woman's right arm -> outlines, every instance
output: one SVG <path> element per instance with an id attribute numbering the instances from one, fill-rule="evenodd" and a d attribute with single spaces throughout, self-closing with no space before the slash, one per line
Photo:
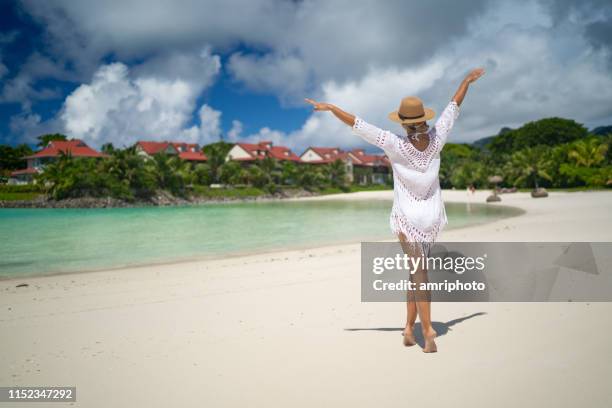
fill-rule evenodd
<path id="1" fill-rule="evenodd" d="M 351 114 L 344 111 L 338 107 L 332 104 L 326 103 L 320 103 L 308 98 L 305 98 L 306 101 L 314 106 L 314 111 L 330 111 L 339 119 L 348 125 L 352 127 L 354 126 L 355 116 Z"/>
<path id="2" fill-rule="evenodd" d="M 381 129 L 365 121 L 358 116 L 346 112 L 332 104 L 315 102 L 311 99 L 305 98 L 305 100 L 313 105 L 315 111 L 330 111 L 340 120 L 351 127 L 353 132 L 369 143 L 378 147 L 386 151 L 393 146 L 394 134 L 390 131 Z"/>

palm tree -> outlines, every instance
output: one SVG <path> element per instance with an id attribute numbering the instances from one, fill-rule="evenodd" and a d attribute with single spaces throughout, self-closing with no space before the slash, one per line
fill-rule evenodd
<path id="1" fill-rule="evenodd" d="M 570 145 L 571 146 L 568 152 L 568 157 L 574 160 L 574 161 L 577 166 L 589 168 L 597 166 L 605 160 L 608 147 L 605 143 L 602 143 L 598 137 L 590 137 L 589 138 L 580 140 L 575 142 Z"/>
<path id="2" fill-rule="evenodd" d="M 257 161 L 255 165 L 259 167 L 265 174 L 267 179 L 265 184 L 274 183 L 281 183 L 282 176 L 282 172 L 280 168 L 277 160 L 271 157 L 266 157 L 263 159 Z"/>
<path id="3" fill-rule="evenodd" d="M 530 147 L 523 149 L 512 154 L 511 161 L 515 175 L 515 184 L 532 181 L 536 190 L 539 189 L 539 177 L 551 181 L 551 176 L 544 170 L 549 164 L 549 160 L 546 154 L 546 146 L 541 146 Z"/>
<path id="4" fill-rule="evenodd" d="M 342 160 L 338 159 L 331 163 L 327 166 L 327 170 L 329 177 L 330 182 L 333 187 L 338 187 L 343 188 L 347 187 L 347 172 L 345 163 Z"/>
<path id="5" fill-rule="evenodd" d="M 200 185 L 207 186 L 211 184 L 213 180 L 211 173 L 211 166 L 206 163 L 198 163 L 194 168 L 194 172 L 195 182 Z"/>
<path id="6" fill-rule="evenodd" d="M 170 156 L 164 153 L 156 154 L 153 161 L 155 165 L 157 182 L 160 188 L 167 190 L 173 194 L 183 196 L 185 193 L 185 186 L 191 182 L 190 167 L 189 163 L 183 161 L 179 158 L 175 156 Z"/>
<path id="7" fill-rule="evenodd" d="M 221 181 L 220 176 L 221 167 L 226 163 L 226 157 L 228 152 L 231 148 L 232 144 L 224 142 L 217 142 L 204 146 L 202 150 L 206 154 L 207 158 L 207 163 L 210 168 L 211 176 L 211 182 L 215 183 Z"/>
<path id="8" fill-rule="evenodd" d="M 231 160 L 224 163 L 218 170 L 218 180 L 225 184 L 240 184 L 244 177 L 244 172 L 240 164 L 235 161 Z"/>
<path id="9" fill-rule="evenodd" d="M 306 165 L 302 166 L 299 166 L 296 176 L 296 181 L 297 185 L 307 190 L 312 190 L 317 187 L 322 185 L 325 181 L 325 177 L 312 165 Z"/>
<path id="10" fill-rule="evenodd" d="M 284 161 L 282 165 L 281 174 L 281 184 L 290 185 L 296 183 L 296 175 L 298 171 L 297 166 L 293 161 Z"/>
<path id="11" fill-rule="evenodd" d="M 263 166 L 255 165 L 251 165 L 247 171 L 247 177 L 249 184 L 253 185 L 253 186 L 258 188 L 262 188 L 268 184 L 269 184 L 271 179 L 269 174 L 261 167 Z"/>
<path id="12" fill-rule="evenodd" d="M 111 157 L 103 163 L 104 173 L 109 175 L 113 181 L 112 191 L 112 195 L 117 198 L 132 200 L 135 192 L 139 196 L 149 195 L 143 193 L 139 181 L 142 171 L 146 169 L 143 157 L 136 154 L 134 148 L 130 148 L 123 150 L 113 150 L 109 153 Z M 154 180 L 153 175 L 151 175 L 151 180 Z M 151 189 L 154 190 L 153 185 Z"/>
<path id="13" fill-rule="evenodd" d="M 43 172 L 35 176 L 37 182 L 44 186 L 46 193 L 54 199 L 59 199 L 64 198 L 74 183 L 74 181 L 71 176 L 69 169 L 73 160 L 71 156 L 60 152 L 59 157 L 53 162 L 46 165 Z"/>

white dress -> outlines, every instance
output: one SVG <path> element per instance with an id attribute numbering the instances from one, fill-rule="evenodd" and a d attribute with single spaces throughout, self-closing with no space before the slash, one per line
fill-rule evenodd
<path id="1" fill-rule="evenodd" d="M 430 142 L 426 149 L 422 152 L 415 148 L 406 135 L 398 135 L 390 131 L 381 129 L 356 116 L 352 131 L 368 142 L 383 149 L 392 164 L 394 187 L 394 198 L 392 210 L 390 216 L 390 226 L 393 233 L 397 236 L 401 231 L 409 241 L 415 243 L 420 242 L 427 249 L 435 242 L 440 232 L 448 222 L 442 198 L 438 175 L 440 167 L 440 152 L 455 121 L 459 114 L 459 107 L 455 101 L 451 101 L 443 111 L 433 126 L 427 132 Z"/>

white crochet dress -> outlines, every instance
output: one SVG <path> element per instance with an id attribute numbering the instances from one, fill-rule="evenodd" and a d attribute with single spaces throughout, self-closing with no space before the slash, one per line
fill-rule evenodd
<path id="1" fill-rule="evenodd" d="M 394 200 L 390 218 L 390 225 L 392 232 L 397 236 L 401 231 L 409 242 L 421 243 L 423 249 L 428 252 L 431 244 L 435 242 L 442 228 L 448 223 L 439 185 L 440 153 L 450 131 L 459 114 L 459 106 L 452 100 L 443 111 L 433 126 L 427 132 L 430 141 L 428 147 L 422 152 L 415 148 L 406 135 L 398 135 L 390 131 L 381 129 L 356 116 L 352 131 L 368 142 L 383 149 L 391 162 L 393 172 L 394 188 Z"/>

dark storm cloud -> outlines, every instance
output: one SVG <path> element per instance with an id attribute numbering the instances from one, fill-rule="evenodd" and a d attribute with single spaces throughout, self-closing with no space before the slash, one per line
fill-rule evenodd
<path id="1" fill-rule="evenodd" d="M 585 37 L 595 48 L 605 48 L 612 51 L 612 3 L 608 0 L 585 0 L 581 1 L 571 0 L 542 0 L 542 3 L 550 9 L 551 16 L 555 24 L 559 24 L 569 21 L 583 26 Z"/>

